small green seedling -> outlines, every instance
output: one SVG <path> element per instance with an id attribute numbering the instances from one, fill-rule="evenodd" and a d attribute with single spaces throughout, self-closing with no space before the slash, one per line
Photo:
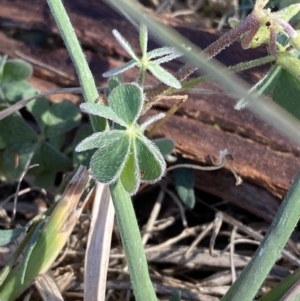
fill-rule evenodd
<path id="1" fill-rule="evenodd" d="M 179 89 L 181 86 L 180 82 L 171 74 L 163 69 L 160 64 L 168 62 L 181 56 L 181 54 L 175 49 L 171 47 L 164 47 L 160 48 L 147 52 L 148 32 L 146 26 L 142 25 L 140 28 L 140 44 L 142 55 L 140 59 L 131 46 L 117 30 L 113 30 L 113 33 L 117 40 L 120 44 L 127 52 L 132 58 L 131 60 L 119 68 L 114 69 L 107 72 L 102 75 L 105 77 L 111 77 L 118 74 L 122 73 L 127 70 L 134 67 L 139 67 L 139 73 L 137 82 L 142 86 L 144 85 L 145 77 L 146 70 L 150 71 L 154 76 L 162 82 L 169 86 Z"/>
<path id="2" fill-rule="evenodd" d="M 144 97 L 141 88 L 134 84 L 125 84 L 115 87 L 108 97 L 108 106 L 97 104 L 85 103 L 80 106 L 82 111 L 90 114 L 99 116 L 111 120 L 117 124 L 115 129 L 107 131 L 95 133 L 77 145 L 76 151 L 83 151 L 96 148 L 97 149 L 92 158 L 90 164 L 92 174 L 94 178 L 100 182 L 109 184 L 115 182 L 120 178 L 125 188 L 130 194 L 134 194 L 138 189 L 140 182 L 145 182 L 152 183 L 157 181 L 164 175 L 166 167 L 164 159 L 157 146 L 144 135 L 145 129 L 152 123 L 164 117 L 164 113 L 153 116 L 140 125 L 138 124 L 138 120 L 142 111 L 144 101 Z"/>

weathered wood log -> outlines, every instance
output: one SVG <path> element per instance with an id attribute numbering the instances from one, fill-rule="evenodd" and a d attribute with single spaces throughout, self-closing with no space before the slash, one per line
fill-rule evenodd
<path id="1" fill-rule="evenodd" d="M 235 111 L 233 107 L 236 101 L 225 94 L 212 84 L 206 84 L 205 88 L 218 92 L 210 95 L 198 95 L 193 92 L 189 93 L 189 99 L 180 109 L 162 128 L 159 134 L 173 138 L 176 143 L 176 152 L 201 164 L 211 164 L 209 156 L 217 158 L 219 151 L 227 148 L 233 157 L 233 165 L 236 172 L 246 181 L 241 187 L 235 187 L 234 178 L 225 171 L 217 172 L 198 172 L 197 184 L 199 188 L 224 198 L 268 220 L 272 217 L 281 199 L 285 194 L 300 165 L 300 148 L 291 142 L 247 110 Z M 70 59 L 59 38 L 58 31 L 45 1 L 37 0 L 28 2 L 20 0 L 0 0 L 1 9 L 0 14 L 0 54 L 7 54 L 11 57 L 17 57 L 19 52 L 37 61 L 48 65 L 47 69 L 39 64 L 34 64 L 35 69 L 33 81 L 38 82 L 41 90 L 48 90 L 49 86 L 73 86 L 78 84 L 75 72 Z M 64 2 L 76 32 L 84 48 L 96 81 L 100 86 L 105 84 L 102 73 L 119 65 L 128 58 L 127 53 L 120 47 L 111 34 L 112 29 L 117 28 L 138 52 L 138 43 L 137 32 L 131 24 L 101 1 L 88 1 L 76 0 Z M 229 48 L 224 50 L 217 58 L 227 66 L 259 57 L 265 54 L 264 49 L 243 51 L 237 42 Z M 217 35 L 183 26 L 179 22 L 166 20 L 193 42 L 203 48 L 216 39 Z M 56 41 L 56 46 L 46 41 L 47 47 L 33 46 L 17 38 L 16 32 L 27 32 L 38 31 L 45 33 L 49 40 Z M 252 84 L 258 80 L 266 69 L 255 69 L 241 73 L 242 77 Z M 171 107 L 175 100 L 166 100 L 150 112 L 164 111 Z M 135 72 L 131 71 L 126 74 L 126 81 L 134 80 Z M 169 65 L 171 70 L 180 67 L 179 62 Z M 247 200 L 242 200 L 240 195 L 247 195 Z M 263 191 L 264 199 L 259 196 Z M 13 28 L 15 34 L 9 34 Z M 155 43 L 151 43 L 150 47 L 155 47 Z M 74 100 L 78 100 L 77 95 Z"/>

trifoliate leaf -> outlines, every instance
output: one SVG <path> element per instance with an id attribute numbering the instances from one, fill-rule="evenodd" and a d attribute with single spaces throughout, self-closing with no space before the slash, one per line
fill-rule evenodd
<path id="1" fill-rule="evenodd" d="M 144 136 L 140 135 L 134 141 L 136 149 L 137 156 L 141 179 L 142 182 L 155 182 L 159 180 L 164 174 L 166 168 L 166 164 L 159 150 L 156 145 Z"/>
<path id="2" fill-rule="evenodd" d="M 115 29 L 112 32 L 116 39 L 119 43 L 124 49 L 133 59 L 137 61 L 139 60 L 133 49 L 127 40 Z"/>
<path id="3" fill-rule="evenodd" d="M 120 74 L 137 65 L 137 61 L 135 60 L 130 60 L 130 61 L 126 63 L 120 67 L 116 68 L 112 70 L 110 70 L 102 74 L 103 77 L 111 77 Z"/>
<path id="4" fill-rule="evenodd" d="M 124 121 L 127 125 L 131 125 L 135 123 L 139 117 L 142 109 L 143 101 L 143 96 L 142 91 L 137 85 L 131 84 L 125 84 L 115 88 L 110 94 L 108 99 L 109 107 L 115 112 L 118 117 Z"/>
<path id="5" fill-rule="evenodd" d="M 157 78 L 162 82 L 169 86 L 179 89 L 181 88 L 181 85 L 179 81 L 172 75 L 168 72 L 166 71 L 160 66 L 154 63 L 150 62 L 149 62 L 147 66 L 148 70 Z"/>
<path id="6" fill-rule="evenodd" d="M 135 144 L 133 144 L 130 151 L 130 154 L 123 169 L 120 177 L 123 185 L 126 191 L 130 193 L 131 195 L 136 193 L 137 189 L 139 188 L 140 182 L 140 176 L 139 169 L 137 163 L 136 153 L 134 149 L 133 150 L 134 145 Z"/>
<path id="7" fill-rule="evenodd" d="M 139 35 L 140 42 L 140 46 L 143 58 L 144 57 L 146 57 L 147 51 L 148 35 L 147 27 L 143 24 L 141 24 L 140 29 L 140 37 Z"/>
<path id="8" fill-rule="evenodd" d="M 103 143 L 101 147 L 94 154 L 92 158 L 90 163 L 92 176 L 100 182 L 108 184 L 116 181 L 119 177 L 127 161 L 130 151 L 130 140 L 127 135 L 123 135 L 121 139 L 110 141 L 109 138 L 106 142 L 105 140 L 108 136 L 101 139 Z"/>
<path id="9" fill-rule="evenodd" d="M 80 108 L 82 112 L 103 117 L 107 119 L 111 120 L 121 125 L 125 126 L 127 125 L 122 118 L 115 113 L 111 107 L 105 106 L 101 104 L 95 103 L 84 103 L 80 105 Z"/>
<path id="10" fill-rule="evenodd" d="M 119 141 L 123 139 L 125 134 L 124 131 L 120 130 L 110 130 L 112 131 L 100 132 L 95 133 L 88 137 L 83 140 L 76 146 L 75 151 L 78 152 L 84 151 L 96 148 L 101 148 L 105 147 L 105 144 L 114 144 Z"/>

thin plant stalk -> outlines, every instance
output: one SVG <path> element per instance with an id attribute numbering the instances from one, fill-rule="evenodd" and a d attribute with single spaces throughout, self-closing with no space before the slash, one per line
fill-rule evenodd
<path id="1" fill-rule="evenodd" d="M 134 293 L 137 301 L 156 301 L 157 299 L 148 271 L 148 267 L 140 234 L 135 214 L 129 194 L 125 191 L 120 181 L 110 186 L 110 190 L 114 205 L 117 219 L 128 265 Z M 86 102 L 94 102 L 98 98 L 98 94 L 94 80 L 73 28 L 61 0 L 47 0 L 49 6 L 62 36 L 77 72 L 83 92 L 84 97 Z M 94 131 L 100 131 L 104 129 L 102 121 L 98 123 L 97 119 L 91 119 L 93 125 Z"/>
<path id="2" fill-rule="evenodd" d="M 139 230 L 131 199 L 130 197 L 123 187 L 120 181 L 115 184 L 110 185 L 110 191 L 113 200 L 123 200 L 115 207 L 116 215 L 122 215 L 122 219 L 118 220 L 118 223 L 123 244 L 125 254 L 128 266 L 134 293 L 136 300 L 156 301 L 157 299 L 150 279 L 149 278 L 148 268 L 143 245 L 141 240 L 141 236 Z"/>
<path id="3" fill-rule="evenodd" d="M 50 9 L 53 16 L 64 41 L 77 73 L 82 90 L 85 101 L 93 103 L 98 99 L 99 94 L 97 88 L 95 84 L 94 78 L 88 66 L 86 59 L 71 23 L 62 3 L 62 1 L 52 0 L 47 0 Z M 90 116 L 92 124 L 94 131 L 100 131 L 105 129 L 106 125 L 106 121 L 105 119 L 93 116 Z"/>
<path id="4" fill-rule="evenodd" d="M 280 207 L 271 225 L 262 242 L 249 263 L 235 282 L 230 288 L 221 301 L 252 301 L 260 287 L 282 251 L 296 226 L 300 217 L 300 171 L 296 177 L 292 185 Z"/>

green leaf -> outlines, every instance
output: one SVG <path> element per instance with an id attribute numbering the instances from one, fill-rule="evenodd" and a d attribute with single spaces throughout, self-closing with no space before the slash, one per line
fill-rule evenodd
<path id="1" fill-rule="evenodd" d="M 240 22 L 239 20 L 233 17 L 229 17 L 231 18 L 228 18 L 228 22 L 231 28 L 235 28 Z"/>
<path id="2" fill-rule="evenodd" d="M 177 51 L 176 53 L 174 50 L 174 53 L 172 53 L 163 57 L 157 59 L 152 61 L 154 63 L 159 65 L 170 61 L 175 59 L 181 56 L 183 56 Z"/>
<path id="3" fill-rule="evenodd" d="M 277 60 L 276 63 L 280 66 L 284 68 L 286 70 L 292 75 L 298 79 L 299 82 L 300 80 L 300 59 L 291 55 L 290 53 L 281 53 L 277 56 Z"/>
<path id="4" fill-rule="evenodd" d="M 49 143 L 55 148 L 59 150 L 61 150 L 64 145 L 64 142 L 65 144 L 67 134 L 62 134 L 54 137 L 50 137 L 48 140 Z"/>
<path id="5" fill-rule="evenodd" d="M 147 28 L 145 24 L 141 24 L 140 27 L 140 37 L 139 35 L 140 42 L 140 46 L 143 58 L 144 57 L 146 57 L 147 53 L 148 34 Z"/>
<path id="6" fill-rule="evenodd" d="M 173 150 L 175 145 L 173 140 L 168 138 L 158 138 L 158 139 L 151 140 L 158 148 L 164 157 L 165 156 L 171 154 Z"/>
<path id="7" fill-rule="evenodd" d="M 36 149 L 37 147 L 37 143 L 28 141 L 17 141 L 6 146 L 3 155 L 3 168 L 6 175 L 11 179 L 15 180 L 19 179 L 22 174 L 30 165 Z"/>
<path id="8" fill-rule="evenodd" d="M 98 132 L 93 134 L 82 141 L 76 146 L 75 151 L 78 152 L 84 151 L 96 148 L 104 148 L 106 144 L 115 144 L 115 143 L 120 141 L 124 138 L 125 134 L 123 130 L 110 130 L 112 131 Z"/>
<path id="9" fill-rule="evenodd" d="M 37 135 L 32 128 L 28 126 L 28 125 L 24 120 L 19 113 L 16 113 L 11 115 L 0 121 L 0 131 L 2 139 L 5 143 L 7 145 L 11 143 L 18 142 L 25 142 L 30 141 L 33 143 L 37 142 L 38 138 Z"/>
<path id="10" fill-rule="evenodd" d="M 2 156 L 2 170 L 6 177 L 11 180 L 17 180 L 21 175 L 29 166 L 37 144 L 38 139 L 37 135 L 28 125 L 22 118 L 19 113 L 15 113 L 0 121 L 0 131 L 1 135 L 2 145 L 5 145 L 5 149 Z"/>
<path id="11" fill-rule="evenodd" d="M 126 63 L 120 67 L 114 69 L 106 72 L 101 75 L 104 77 L 111 77 L 122 73 L 136 66 L 137 64 L 136 60 L 130 60 L 130 61 Z"/>
<path id="12" fill-rule="evenodd" d="M 5 97 L 9 102 L 14 103 L 23 99 L 29 98 L 35 95 L 36 95 L 37 91 L 30 83 L 25 80 L 21 80 L 23 81 L 11 81 L 5 82 L 1 85 L 2 91 Z"/>
<path id="13" fill-rule="evenodd" d="M 92 126 L 88 125 L 84 125 L 84 126 L 79 127 L 74 138 L 73 145 L 72 150 L 73 148 L 73 163 L 75 167 L 75 168 L 80 166 L 78 165 L 83 165 L 87 167 L 89 167 L 90 160 L 94 152 L 93 150 L 89 150 L 81 152 L 76 152 L 75 149 L 77 144 L 82 141 L 86 138 L 93 134 Z"/>
<path id="14" fill-rule="evenodd" d="M 122 82 L 121 83 L 118 79 L 112 78 L 110 79 L 109 79 L 108 83 L 108 87 L 110 92 L 115 88 L 121 84 Z M 116 75 L 115 77 L 117 77 Z"/>
<path id="15" fill-rule="evenodd" d="M 165 174 L 166 164 L 162 155 L 156 145 L 144 136 L 140 134 L 134 141 L 136 149 L 137 156 L 141 179 L 142 182 L 146 182 L 153 183 L 157 181 Z"/>
<path id="16" fill-rule="evenodd" d="M 44 220 L 40 222 L 34 230 L 27 244 L 23 254 L 23 260 L 21 264 L 22 268 L 22 270 L 21 283 L 23 284 L 29 260 L 33 250 L 36 245 L 37 242 L 40 234 L 44 226 L 46 221 Z"/>
<path id="17" fill-rule="evenodd" d="M 181 291 L 175 291 L 177 292 L 173 293 L 172 298 L 171 296 L 170 301 L 181 301 Z"/>
<path id="18" fill-rule="evenodd" d="M 140 183 L 140 176 L 139 169 L 137 164 L 137 160 L 135 152 L 134 148 L 133 150 L 134 145 L 133 143 L 131 150 L 130 149 L 130 154 L 123 169 L 120 177 L 123 185 L 126 191 L 130 193 L 132 195 L 136 193 L 139 187 Z"/>
<path id="19" fill-rule="evenodd" d="M 180 198 L 185 205 L 192 209 L 195 205 L 195 194 L 194 189 L 195 179 L 193 170 L 188 168 L 180 168 L 173 170 L 174 180 L 174 184 L 177 192 Z"/>
<path id="20" fill-rule="evenodd" d="M 18 228 L 6 230 L 0 230 L 0 246 L 3 246 L 8 244 L 12 242 L 23 233 L 26 232 L 27 228 L 25 227 L 21 227 L 23 228 Z"/>
<path id="21" fill-rule="evenodd" d="M 42 132 L 44 132 L 45 127 L 46 125 L 44 120 L 50 107 L 50 102 L 47 98 L 43 97 L 40 97 L 29 102 L 26 106 L 28 111 L 31 113 L 38 124 Z"/>
<path id="22" fill-rule="evenodd" d="M 135 53 L 132 47 L 124 37 L 115 29 L 112 32 L 116 39 L 119 43 L 124 49 L 134 60 L 138 61 L 139 59 Z"/>
<path id="23" fill-rule="evenodd" d="M 273 100 L 278 104 L 297 118 L 300 119 L 300 108 L 299 104 L 300 86 L 300 82 L 292 75 L 287 71 L 281 68 L 272 96 Z"/>
<path id="24" fill-rule="evenodd" d="M 69 101 L 65 100 L 59 103 L 54 103 L 46 113 L 42 116 L 42 120 L 44 123 L 44 128 L 43 128 L 45 136 L 50 137 L 54 137 L 60 135 L 69 131 L 78 125 L 81 119 L 81 115 L 76 105 Z"/>
<path id="25" fill-rule="evenodd" d="M 90 163 L 92 176 L 100 182 L 108 184 L 115 182 L 119 177 L 125 165 L 129 155 L 130 151 L 130 141 L 128 136 L 124 135 L 120 139 L 116 140 L 108 140 L 109 136 L 105 137 L 101 139 L 103 143 L 101 147 L 95 152 L 92 158 Z M 104 139 L 107 138 L 107 141 Z"/>
<path id="26" fill-rule="evenodd" d="M 280 298 L 283 298 L 290 289 L 299 281 L 300 277 L 300 270 L 298 267 L 298 269 L 284 279 L 262 297 L 258 300 L 261 301 L 270 301 L 283 300 Z"/>
<path id="27" fill-rule="evenodd" d="M 143 96 L 142 91 L 137 85 L 133 84 L 125 84 L 117 87 L 111 92 L 108 99 L 109 107 L 115 112 L 117 116 L 121 119 L 128 125 L 134 124 L 139 117 L 142 109 L 143 101 Z"/>
<path id="28" fill-rule="evenodd" d="M 160 113 L 149 117 L 141 126 L 140 124 L 140 129 L 142 132 L 145 131 L 148 126 L 153 123 L 165 117 L 165 114 L 164 113 Z"/>
<path id="29" fill-rule="evenodd" d="M 42 142 L 39 146 L 32 161 L 33 163 L 40 164 L 38 168 L 34 169 L 34 172 L 39 173 L 46 171 L 58 172 L 59 171 L 63 172 L 70 171 L 72 167 L 72 161 L 62 153 L 47 142 Z"/>
<path id="30" fill-rule="evenodd" d="M 249 94 L 253 93 L 253 91 L 257 91 L 255 92 L 259 94 L 257 95 L 266 94 L 264 95 L 272 94 L 274 90 L 280 74 L 282 68 L 279 66 L 273 66 L 263 78 L 254 86 L 249 90 Z M 235 106 L 235 109 L 238 110 L 242 109 L 246 107 L 249 101 L 245 98 L 243 98 L 239 100 Z"/>
<path id="31" fill-rule="evenodd" d="M 0 149 L 1 149 L 5 148 L 6 144 L 2 137 L 1 138 L 1 133 L 0 135 Z"/>
<path id="32" fill-rule="evenodd" d="M 298 281 L 285 295 L 280 301 L 299 301 L 300 297 L 300 281 Z"/>
<path id="33" fill-rule="evenodd" d="M 157 48 L 148 52 L 147 55 L 148 60 L 150 60 L 156 58 L 173 54 L 178 53 L 178 51 L 173 47 L 160 47 L 162 48 Z"/>
<path id="34" fill-rule="evenodd" d="M 160 66 L 157 64 L 150 62 L 149 62 L 147 66 L 147 69 L 157 78 L 162 82 L 174 88 L 179 89 L 181 88 L 181 84 L 180 83 L 173 75 L 166 71 Z"/>
<path id="35" fill-rule="evenodd" d="M 114 112 L 112 108 L 96 103 L 84 103 L 80 105 L 80 109 L 85 113 L 86 113 L 99 116 L 113 121 L 121 125 L 126 126 L 127 124 L 123 119 Z"/>
<path id="36" fill-rule="evenodd" d="M 54 185 L 55 180 L 57 172 L 53 171 L 42 171 L 40 172 L 35 174 L 35 180 L 34 182 L 36 186 L 41 187 L 45 189 L 49 189 L 50 187 Z"/>
<path id="37" fill-rule="evenodd" d="M 25 80 L 29 78 L 32 74 L 33 70 L 31 65 L 28 63 L 22 60 L 18 59 L 14 59 L 10 60 L 7 60 L 4 66 L 2 74 L 2 82 L 13 82 Z"/>
<path id="38" fill-rule="evenodd" d="M 289 41 L 292 46 L 299 51 L 300 49 L 300 30 L 297 30 L 297 36 L 294 38 L 290 38 L 290 40 Z"/>

